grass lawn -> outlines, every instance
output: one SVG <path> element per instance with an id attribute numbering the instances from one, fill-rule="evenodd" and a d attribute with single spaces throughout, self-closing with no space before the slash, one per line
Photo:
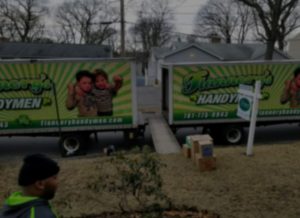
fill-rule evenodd
<path id="1" fill-rule="evenodd" d="M 215 147 L 214 153 L 217 159 L 217 170 L 209 172 L 200 172 L 190 159 L 183 158 L 183 154 L 157 155 L 166 166 L 160 170 L 163 180 L 163 189 L 175 205 L 184 205 L 196 207 L 200 210 L 207 210 L 218 214 L 223 218 L 257 218 L 261 217 L 284 218 L 300 218 L 300 143 L 287 144 L 261 145 L 254 147 L 254 156 L 248 157 L 244 155 L 246 150 L 245 146 L 229 147 Z M 52 203 L 57 212 L 64 217 L 78 217 L 82 215 L 97 214 L 108 212 L 118 211 L 118 196 L 102 191 L 96 192 L 87 188 L 87 183 L 104 171 L 112 170 L 108 157 L 103 156 L 83 157 L 57 159 L 61 167 L 60 180 L 60 185 L 55 198 Z M 18 189 L 16 182 L 21 160 L 13 159 L 9 160 L 0 160 L 0 199 L 2 203 L 5 196 Z"/>

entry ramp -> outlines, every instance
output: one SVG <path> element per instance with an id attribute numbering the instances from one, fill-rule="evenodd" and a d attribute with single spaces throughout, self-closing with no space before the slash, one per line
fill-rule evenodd
<path id="1" fill-rule="evenodd" d="M 157 153 L 162 154 L 179 153 L 181 149 L 179 144 L 175 136 L 171 130 L 165 119 L 160 115 L 158 115 L 150 118 L 149 119 L 149 124 L 152 137 L 154 145 L 155 148 Z"/>

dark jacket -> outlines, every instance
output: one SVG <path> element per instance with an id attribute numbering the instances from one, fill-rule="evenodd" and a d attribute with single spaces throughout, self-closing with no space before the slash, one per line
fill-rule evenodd
<path id="1" fill-rule="evenodd" d="M 1 209 L 0 218 L 57 218 L 53 211 L 52 210 L 50 205 L 48 201 L 40 198 L 36 197 L 23 196 L 20 192 L 16 192 L 11 195 L 11 196 L 7 198 L 4 204 L 4 207 Z"/>

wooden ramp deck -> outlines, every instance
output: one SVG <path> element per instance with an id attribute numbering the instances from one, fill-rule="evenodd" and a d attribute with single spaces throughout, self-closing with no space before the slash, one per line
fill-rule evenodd
<path id="1" fill-rule="evenodd" d="M 153 141 L 153 143 L 157 153 L 161 154 L 178 153 L 180 152 L 181 148 L 175 136 L 169 127 L 166 120 L 160 115 L 156 115 L 158 116 L 151 117 L 149 120 L 149 125 Z"/>

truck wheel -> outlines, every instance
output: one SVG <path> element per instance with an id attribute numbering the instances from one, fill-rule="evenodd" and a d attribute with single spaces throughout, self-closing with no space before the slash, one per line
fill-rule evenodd
<path id="1" fill-rule="evenodd" d="M 83 146 L 85 137 L 81 136 L 82 135 L 69 134 L 67 135 L 63 135 L 60 139 L 60 145 L 61 153 L 63 157 L 67 157 L 74 156 L 80 154 L 83 150 L 84 144 Z"/>
<path id="2" fill-rule="evenodd" d="M 224 127 L 223 126 L 221 133 L 222 139 L 224 143 L 224 144 L 233 145 L 241 144 L 244 139 L 244 131 L 242 126 L 238 125 L 228 125 Z"/>

